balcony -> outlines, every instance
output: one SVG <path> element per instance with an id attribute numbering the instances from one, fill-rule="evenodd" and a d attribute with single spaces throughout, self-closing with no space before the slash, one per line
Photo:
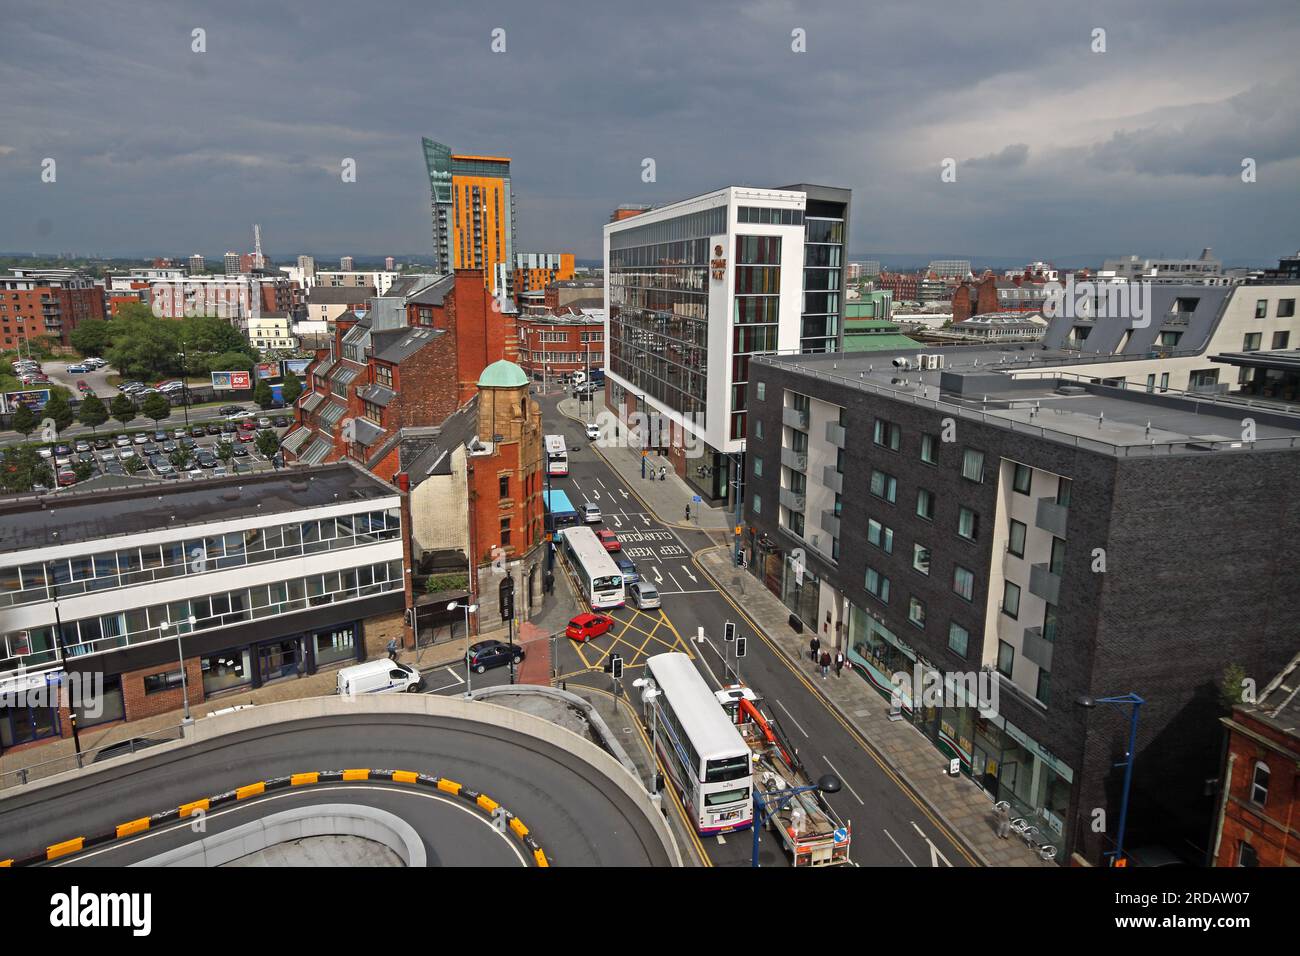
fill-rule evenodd
<path id="1" fill-rule="evenodd" d="M 781 461 L 783 465 L 790 468 L 795 471 L 802 473 L 806 472 L 807 466 L 807 454 L 797 452 L 792 449 L 784 446 L 781 450 Z"/>
<path id="2" fill-rule="evenodd" d="M 1068 509 L 1064 506 L 1057 504 L 1054 497 L 1043 497 L 1038 500 L 1036 519 L 1036 526 L 1062 539 L 1066 538 L 1066 529 L 1068 521 Z"/>
<path id="3" fill-rule="evenodd" d="M 833 509 L 822 510 L 821 517 L 820 526 L 834 538 L 840 538 L 840 516 L 835 513 Z"/>
<path id="4" fill-rule="evenodd" d="M 826 423 L 826 440 L 834 446 L 841 449 L 845 447 L 846 434 L 844 426 L 835 421 L 831 421 Z"/>
<path id="5" fill-rule="evenodd" d="M 808 413 L 793 407 L 787 407 L 783 409 L 782 418 L 782 422 L 786 426 L 800 430 L 806 431 L 808 427 Z"/>
<path id="6" fill-rule="evenodd" d="M 1189 326 L 1190 314 L 1191 313 L 1172 311 L 1165 314 L 1163 318 L 1163 324 L 1167 326 Z"/>
<path id="7" fill-rule="evenodd" d="M 843 489 L 843 474 L 839 472 L 834 464 L 829 464 L 823 467 L 822 478 L 822 483 L 834 493 L 842 493 Z"/>
<path id="8" fill-rule="evenodd" d="M 802 513 L 804 511 L 806 503 L 806 497 L 804 494 L 795 492 L 787 488 L 781 488 L 778 495 L 779 503 L 790 510 Z"/>
<path id="9" fill-rule="evenodd" d="M 1052 572 L 1049 565 L 1045 563 L 1031 565 L 1029 588 L 1030 592 L 1042 598 L 1050 604 L 1058 605 L 1061 580 L 1060 576 Z"/>
<path id="10" fill-rule="evenodd" d="M 1041 668 L 1050 672 L 1052 668 L 1052 654 L 1054 646 L 1053 642 L 1044 637 L 1043 627 L 1029 627 L 1024 630 L 1022 649 L 1023 655 Z"/>

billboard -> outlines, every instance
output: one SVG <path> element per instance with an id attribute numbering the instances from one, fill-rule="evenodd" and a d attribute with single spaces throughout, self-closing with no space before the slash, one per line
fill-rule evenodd
<path id="1" fill-rule="evenodd" d="M 214 390 L 246 390 L 251 388 L 251 374 L 246 371 L 231 371 L 217 372 L 211 372 L 212 386 Z"/>
<path id="2" fill-rule="evenodd" d="M 5 407 L 7 411 L 12 412 L 20 405 L 24 405 L 34 412 L 42 411 L 50 396 L 50 389 L 38 389 L 34 390 L 11 391 L 5 393 Z"/>
<path id="3" fill-rule="evenodd" d="M 282 360 L 282 367 L 285 374 L 292 372 L 300 378 L 304 376 L 307 369 L 314 360 L 311 358 L 296 358 Z"/>
<path id="4" fill-rule="evenodd" d="M 278 377 L 280 373 L 278 361 L 268 363 L 259 363 L 256 367 L 256 371 L 258 379 L 268 379 Z"/>

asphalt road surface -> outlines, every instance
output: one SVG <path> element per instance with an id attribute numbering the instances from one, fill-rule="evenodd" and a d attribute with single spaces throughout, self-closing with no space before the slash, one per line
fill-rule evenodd
<path id="1" fill-rule="evenodd" d="M 761 637 L 740 608 L 716 588 L 693 559 L 694 551 L 715 545 L 706 533 L 663 525 L 636 498 L 636 483 L 626 483 L 590 446 L 581 424 L 558 413 L 554 399 L 541 398 L 546 434 L 564 433 L 569 449 L 569 476 L 552 478 L 552 488 L 565 491 L 577 507 L 589 500 L 601 506 L 603 526 L 617 533 L 624 553 L 661 592 L 663 611 L 641 612 L 628 606 L 614 611 L 615 629 L 584 646 L 562 641 L 557 671 L 566 679 L 608 689 L 611 680 L 602 670 L 611 651 L 625 659 L 625 689 L 644 672 L 646 656 L 673 650 L 691 654 L 709 685 L 716 689 L 735 680 L 722 656 L 724 622 L 737 622 L 739 635 L 748 636 L 748 654 L 739 664 L 740 678 L 768 701 L 813 779 L 830 772 L 841 778 L 843 789 L 827 799 L 840 817 L 852 826 L 851 859 L 860 866 L 974 866 L 973 860 L 903 782 L 894 775 L 853 728 L 845 722 L 815 688 L 822 679 L 810 663 L 797 667 Z M 749 832 L 699 839 L 695 847 L 716 866 L 750 865 L 753 848 Z M 760 858 L 763 865 L 787 865 L 772 838 L 764 835 Z M 747 580 L 746 587 L 761 587 L 757 581 Z M 705 642 L 694 640 L 702 627 Z M 846 673 L 840 680 L 859 678 Z"/>
<path id="2" fill-rule="evenodd" d="M 264 779 L 299 772 L 353 768 L 408 770 L 447 777 L 492 797 L 526 823 L 554 866 L 667 866 L 670 861 L 646 817 L 618 787 L 578 758 L 551 744 L 481 724 L 425 715 L 359 715 L 292 722 L 224 737 L 137 761 L 62 787 L 0 801 L 0 857 L 19 856 L 60 841 L 110 830 L 120 823 Z M 367 803 L 401 816 L 422 836 L 431 865 L 520 865 L 519 859 L 491 827 L 470 824 L 458 808 L 423 788 L 374 781 L 323 785 L 298 791 L 279 791 L 209 813 L 207 836 L 246 823 L 258 815 L 310 804 Z M 182 821 L 61 861 L 60 865 L 127 865 L 196 839 L 188 821 Z"/>

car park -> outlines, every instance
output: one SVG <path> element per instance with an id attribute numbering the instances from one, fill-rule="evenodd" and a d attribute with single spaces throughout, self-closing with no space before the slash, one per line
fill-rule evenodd
<path id="1" fill-rule="evenodd" d="M 105 474 L 120 476 L 124 474 L 124 469 L 121 463 L 115 459 L 110 458 L 103 461 L 103 470 Z"/>
<path id="2" fill-rule="evenodd" d="M 631 585 L 627 592 L 630 602 L 635 608 L 642 610 L 662 608 L 660 594 L 655 585 L 647 581 L 641 580 Z"/>
<path id="3" fill-rule="evenodd" d="M 240 443 L 233 446 L 233 454 L 237 457 L 247 457 L 249 453 L 248 445 Z"/>
<path id="4" fill-rule="evenodd" d="M 577 615 L 570 619 L 566 627 L 566 637 L 579 642 L 585 643 L 608 632 L 613 624 L 613 619 L 607 615 L 590 612 L 586 612 Z"/>
<path id="5" fill-rule="evenodd" d="M 200 468 L 207 469 L 215 468 L 217 464 L 217 460 L 211 452 L 201 448 L 195 455 L 195 462 Z"/>
<path id="6" fill-rule="evenodd" d="M 88 463 L 94 463 L 96 459 L 93 453 L 88 451 L 77 454 L 77 462 Z"/>
<path id="7" fill-rule="evenodd" d="M 152 438 L 153 441 L 161 443 L 165 442 L 169 439 L 165 430 L 158 430 L 153 433 Z"/>
<path id="8" fill-rule="evenodd" d="M 57 484 L 61 487 L 65 487 L 75 485 L 77 481 L 75 474 L 72 470 L 65 469 L 59 471 L 57 477 Z"/>
<path id="9" fill-rule="evenodd" d="M 600 541 L 607 551 L 614 552 L 621 551 L 621 544 L 615 533 L 611 530 L 607 529 L 602 529 L 596 533 Z"/>
<path id="10" fill-rule="evenodd" d="M 92 370 L 83 364 L 75 364 L 66 366 L 66 372 L 72 374 L 83 374 Z"/>
<path id="11" fill-rule="evenodd" d="M 228 473 L 227 469 L 223 466 L 217 465 L 212 472 L 212 477 L 215 478 L 226 477 Z"/>
<path id="12" fill-rule="evenodd" d="M 615 557 L 615 562 L 623 576 L 625 585 L 629 585 L 641 579 L 640 578 L 639 572 L 634 562 L 631 559 L 621 555 Z"/>
<path id="13" fill-rule="evenodd" d="M 284 416 L 277 416 L 273 421 L 274 427 L 279 428 L 284 428 L 288 427 L 290 423 L 289 419 Z"/>
<path id="14" fill-rule="evenodd" d="M 237 428 L 234 422 L 228 421 L 221 424 L 220 428 L 221 434 L 230 434 L 235 432 Z"/>
<path id="15" fill-rule="evenodd" d="M 584 502 L 583 507 L 583 521 L 588 524 L 599 523 L 603 520 L 599 507 L 593 503 L 589 502 Z"/>
<path id="16" fill-rule="evenodd" d="M 47 446 L 45 447 L 41 447 L 38 451 L 39 456 L 44 459 L 49 459 L 53 457 L 53 450 Z"/>
<path id="17" fill-rule="evenodd" d="M 188 434 L 185 428 L 175 428 L 172 434 L 174 439 L 179 440 L 184 439 Z"/>
<path id="18" fill-rule="evenodd" d="M 190 430 L 190 434 L 192 437 L 199 438 L 205 437 L 206 431 L 204 427 L 199 425 L 193 425 Z"/>
<path id="19" fill-rule="evenodd" d="M 159 444 L 160 451 L 165 454 L 170 454 L 176 451 L 177 447 L 175 441 L 167 440 Z"/>
<path id="20" fill-rule="evenodd" d="M 60 443 L 54 446 L 53 451 L 56 457 L 65 457 L 71 453 L 72 449 L 67 443 Z"/>
<path id="21" fill-rule="evenodd" d="M 192 438 L 188 436 L 182 436 L 179 440 L 179 444 L 184 448 L 191 451 L 197 447 L 197 442 Z"/>
<path id="22" fill-rule="evenodd" d="M 128 381 L 119 384 L 118 389 L 120 392 L 129 393 L 144 387 L 143 383 L 136 381 Z"/>
<path id="23" fill-rule="evenodd" d="M 117 455 L 122 462 L 128 461 L 136 457 L 133 449 L 129 447 L 122 447 Z"/>
<path id="24" fill-rule="evenodd" d="M 186 473 L 190 479 L 200 479 L 205 477 L 205 473 L 200 469 L 196 467 L 191 467 Z"/>
<path id="25" fill-rule="evenodd" d="M 498 640 L 487 640 L 472 644 L 467 653 L 469 665 L 476 672 L 482 674 L 486 669 L 506 665 L 513 660 L 516 664 L 522 661 L 525 655 L 523 649 L 517 645 L 512 646 Z"/>
<path id="26" fill-rule="evenodd" d="M 173 474 L 175 470 L 171 463 L 164 459 L 160 459 L 153 464 L 155 471 L 162 476 Z"/>

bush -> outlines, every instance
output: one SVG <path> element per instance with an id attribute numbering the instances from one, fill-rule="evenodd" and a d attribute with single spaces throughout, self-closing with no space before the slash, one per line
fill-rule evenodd
<path id="1" fill-rule="evenodd" d="M 468 574 L 464 572 L 448 572 L 431 575 L 427 578 L 425 584 L 425 590 L 429 593 L 457 590 L 467 590 L 469 582 Z"/>

